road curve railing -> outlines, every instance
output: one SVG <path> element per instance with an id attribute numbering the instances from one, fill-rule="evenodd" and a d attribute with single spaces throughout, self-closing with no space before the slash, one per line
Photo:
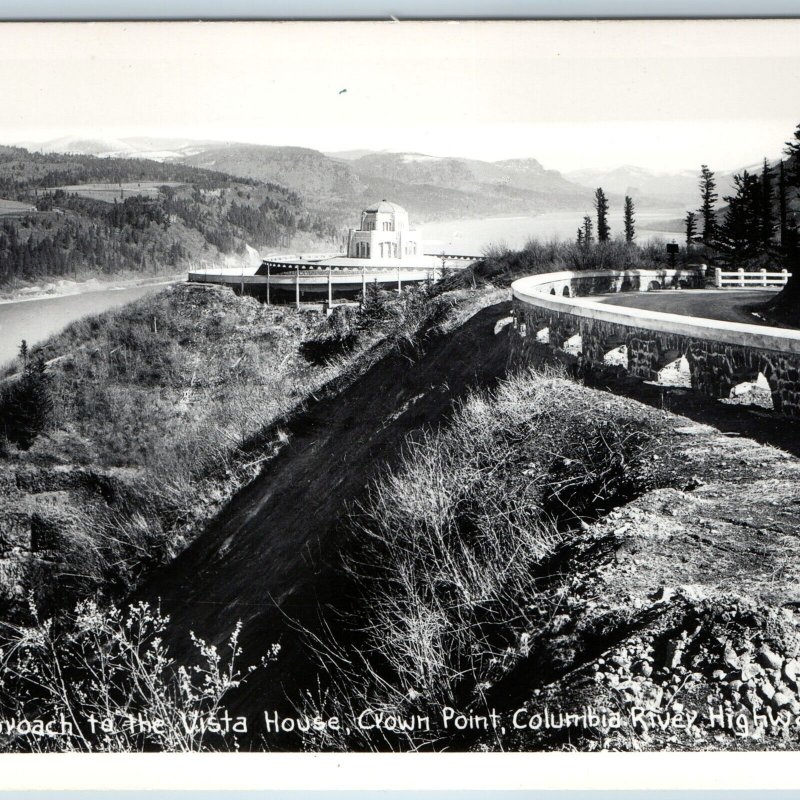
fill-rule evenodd
<path id="1" fill-rule="evenodd" d="M 628 373 L 644 380 L 656 381 L 664 367 L 682 358 L 688 362 L 692 388 L 721 399 L 730 397 L 735 386 L 767 379 L 774 410 L 787 416 L 800 417 L 800 331 L 699 318 L 597 302 L 590 299 L 591 294 L 703 286 L 704 274 L 694 270 L 597 270 L 553 272 L 522 278 L 512 284 L 515 341 L 513 346 L 515 357 L 523 362 L 541 358 L 541 348 L 546 347 L 583 364 L 606 365 L 609 352 L 624 347 Z M 569 341 L 571 346 L 567 355 L 564 345 Z"/>

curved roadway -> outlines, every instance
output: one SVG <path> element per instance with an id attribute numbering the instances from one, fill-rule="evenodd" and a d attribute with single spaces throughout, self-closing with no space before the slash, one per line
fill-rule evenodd
<path id="1" fill-rule="evenodd" d="M 643 292 L 628 292 L 593 296 L 589 299 L 610 304 L 723 321 L 776 327 L 775 324 L 751 313 L 747 308 L 767 303 L 779 290 L 740 290 L 724 289 L 722 290 L 666 290 Z"/>

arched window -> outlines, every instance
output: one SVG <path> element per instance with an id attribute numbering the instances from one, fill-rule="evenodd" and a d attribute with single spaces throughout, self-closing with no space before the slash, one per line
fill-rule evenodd
<path id="1" fill-rule="evenodd" d="M 370 258 L 370 244 L 368 243 L 364 243 L 364 248 L 365 252 L 364 257 L 366 258 Z"/>

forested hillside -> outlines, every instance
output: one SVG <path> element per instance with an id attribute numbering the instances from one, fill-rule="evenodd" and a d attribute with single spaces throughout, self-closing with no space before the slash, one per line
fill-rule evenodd
<path id="1" fill-rule="evenodd" d="M 137 159 L 97 158 L 89 156 L 33 153 L 21 148 L 0 147 L 0 286 L 29 281 L 94 274 L 170 272 L 196 262 L 218 263 L 226 257 L 244 256 L 247 246 L 258 248 L 290 247 L 299 233 L 308 242 L 328 242 L 337 239 L 337 228 L 326 218 L 308 211 L 297 194 L 278 184 L 176 164 Z"/>

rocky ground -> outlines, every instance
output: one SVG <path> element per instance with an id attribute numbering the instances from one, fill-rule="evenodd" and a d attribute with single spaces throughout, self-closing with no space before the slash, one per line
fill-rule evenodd
<path id="1" fill-rule="evenodd" d="M 542 572 L 548 588 L 531 603 L 531 619 L 540 621 L 521 634 L 516 666 L 486 694 L 485 702 L 518 700 L 516 710 L 503 713 L 503 731 L 484 738 L 478 746 L 489 749 L 755 749 L 796 748 L 800 743 L 800 616 L 800 543 L 800 461 L 782 451 L 674 416 L 675 448 L 688 476 L 681 488 L 655 489 L 564 540 Z M 590 717 L 600 709 L 607 711 L 606 726 Z"/>

